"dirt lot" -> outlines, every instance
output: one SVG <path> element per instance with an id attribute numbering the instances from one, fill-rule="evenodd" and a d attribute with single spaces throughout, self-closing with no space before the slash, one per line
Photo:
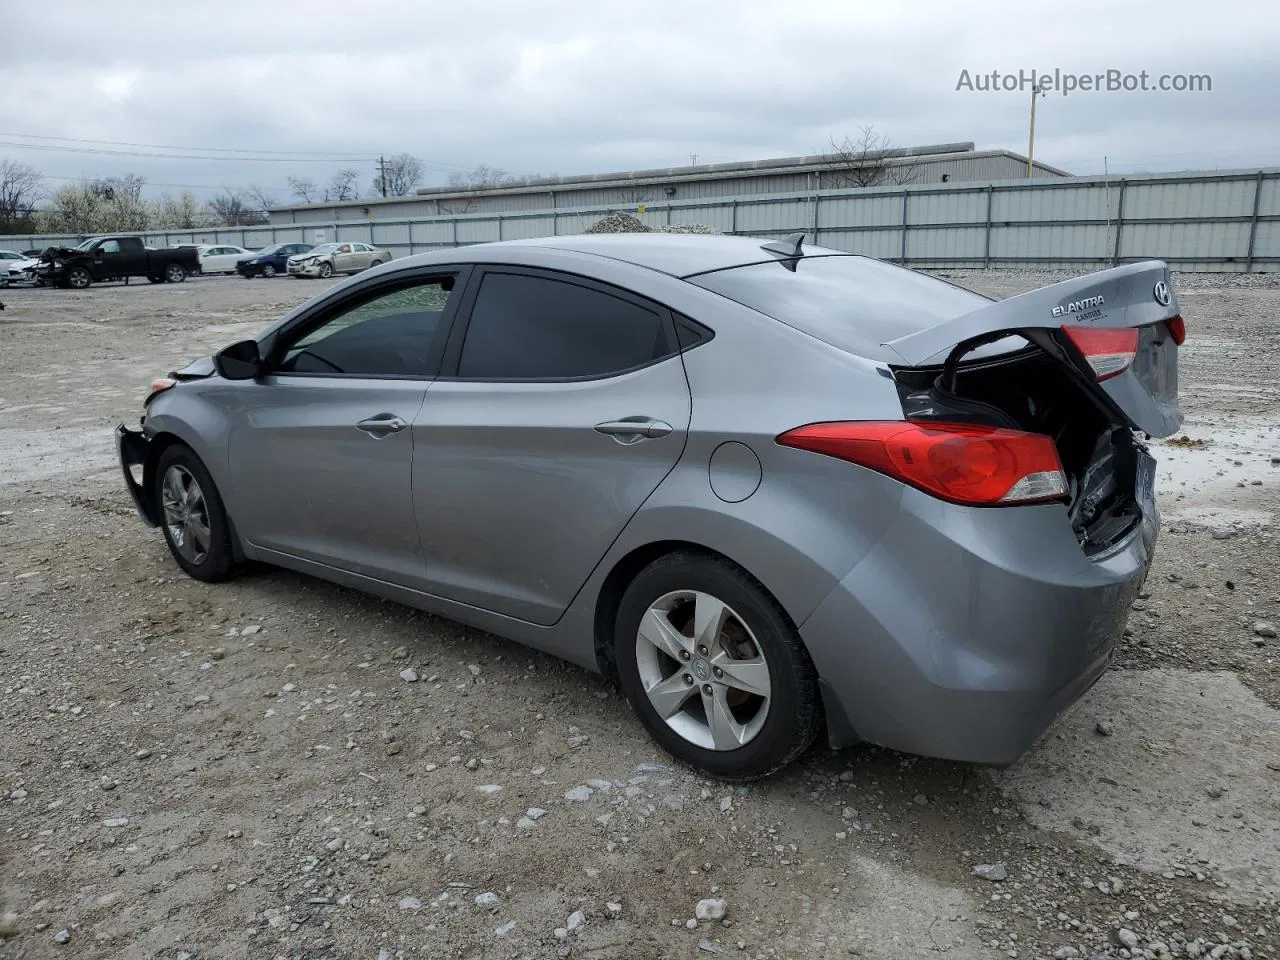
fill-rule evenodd
<path id="1" fill-rule="evenodd" d="M 266 324 L 322 283 L 206 278 L 179 285 L 0 291 L 0 537 L 0 958 L 447 958 L 922 957 L 1280 957 L 1280 641 L 1256 634 L 1257 622 L 1280 623 L 1275 516 L 1280 507 L 1280 279 L 1178 277 L 1189 333 L 1182 369 L 1188 443 L 1158 446 L 1164 528 L 1158 560 L 1113 670 L 1020 764 L 1002 773 L 864 748 L 814 752 L 779 779 L 733 790 L 671 766 L 601 679 L 475 631 L 291 573 L 262 571 L 214 588 L 186 579 L 134 513 L 113 460 L 110 428 L 138 416 L 140 392 L 150 379 Z M 1058 279 L 1050 274 L 950 275 L 1001 296 Z M 726 900 L 724 921 L 693 920 L 702 898 Z M 975 876 L 979 864 L 1004 880 Z"/>

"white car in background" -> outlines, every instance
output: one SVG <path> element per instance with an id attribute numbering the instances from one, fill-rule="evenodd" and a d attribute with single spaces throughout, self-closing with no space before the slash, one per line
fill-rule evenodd
<path id="1" fill-rule="evenodd" d="M 17 263 L 27 259 L 22 253 L 11 250 L 0 249 L 0 286 L 7 286 L 10 281 L 10 276 L 11 268 Z"/>
<path id="2" fill-rule="evenodd" d="M 253 255 L 251 251 L 235 245 L 205 245 L 198 248 L 200 266 L 202 274 L 223 273 L 236 273 L 236 263 L 241 259 Z"/>

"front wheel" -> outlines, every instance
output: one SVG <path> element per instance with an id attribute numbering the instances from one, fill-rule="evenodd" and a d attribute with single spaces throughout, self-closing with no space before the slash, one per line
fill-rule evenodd
<path id="1" fill-rule="evenodd" d="M 184 282 L 187 277 L 187 270 L 181 264 L 175 263 L 170 263 L 166 268 L 164 278 L 166 282 L 175 283 Z"/>
<path id="2" fill-rule="evenodd" d="M 334 270 L 333 265 L 327 261 L 319 265 L 318 274 L 321 279 L 329 279 L 333 276 Z"/>
<path id="3" fill-rule="evenodd" d="M 83 289 L 89 287 L 93 281 L 92 275 L 86 267 L 80 266 L 74 266 L 67 272 L 66 281 L 69 286 L 74 289 Z"/>
<path id="4" fill-rule="evenodd" d="M 262 267 L 261 275 L 266 278 L 273 278 L 276 273 L 276 268 L 271 264 L 267 264 Z"/>
<path id="5" fill-rule="evenodd" d="M 165 539 L 174 558 L 182 569 L 194 579 L 209 582 L 223 581 L 234 573 L 235 565 L 229 522 L 222 500 L 205 466 L 191 449 L 182 444 L 174 444 L 161 453 L 156 470 L 157 498 Z"/>
<path id="6" fill-rule="evenodd" d="M 816 671 L 790 618 L 765 588 L 737 566 L 722 558 L 679 552 L 657 560 L 638 575 L 624 593 L 615 623 L 613 650 L 622 691 L 653 738 L 676 759 L 712 776 L 733 782 L 762 778 L 788 765 L 812 744 L 822 724 Z"/>

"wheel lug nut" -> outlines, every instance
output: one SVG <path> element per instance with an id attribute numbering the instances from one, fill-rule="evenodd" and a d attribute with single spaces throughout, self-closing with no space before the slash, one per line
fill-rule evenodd
<path id="1" fill-rule="evenodd" d="M 708 654 L 708 648 L 704 645 L 700 645 L 698 649 L 700 655 L 705 656 Z"/>
<path id="2" fill-rule="evenodd" d="M 722 678 L 724 674 L 721 668 L 716 667 L 713 671 L 716 678 Z"/>
<path id="3" fill-rule="evenodd" d="M 713 690 L 711 684 L 704 684 L 702 690 L 705 695 L 710 696 L 713 694 Z"/>
<path id="4" fill-rule="evenodd" d="M 692 676 L 688 674 L 684 674 L 683 678 L 686 684 L 691 686 L 695 682 Z"/>
<path id="5" fill-rule="evenodd" d="M 686 650 L 682 650 L 680 655 L 683 660 L 687 661 L 691 659 L 691 654 Z"/>

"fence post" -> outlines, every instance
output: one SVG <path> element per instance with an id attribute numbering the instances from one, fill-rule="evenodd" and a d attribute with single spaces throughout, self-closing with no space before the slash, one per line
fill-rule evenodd
<path id="1" fill-rule="evenodd" d="M 457 248 L 458 245 L 458 222 L 456 218 L 451 220 L 452 232 L 452 245 Z"/>
<path id="2" fill-rule="evenodd" d="M 812 224 L 813 242 L 815 246 L 818 245 L 819 233 L 819 211 L 820 195 L 816 193 L 814 195 Z"/>
<path id="3" fill-rule="evenodd" d="M 671 206 L 669 201 L 666 207 L 666 225 L 670 226 L 671 222 Z"/>
<path id="4" fill-rule="evenodd" d="M 1250 226 L 1246 259 L 1246 273 L 1251 273 L 1252 269 L 1260 205 L 1260 200 L 1264 178 L 1264 172 L 1259 169 L 1255 183 L 1255 189 Z"/>
<path id="5" fill-rule="evenodd" d="M 552 236 L 558 236 L 558 211 L 553 208 L 552 215 L 552 221 L 553 227 Z"/>
<path id="6" fill-rule="evenodd" d="M 1118 265 L 1119 260 L 1124 219 L 1124 207 L 1126 180 L 1122 177 L 1119 184 L 1118 204 L 1116 232 L 1112 257 L 1112 266 Z"/>
<path id="7" fill-rule="evenodd" d="M 498 240 L 501 241 L 503 240 L 503 218 L 500 214 L 497 218 L 498 236 Z"/>
<path id="8" fill-rule="evenodd" d="M 990 268 L 990 259 L 994 184 L 989 184 L 987 190 L 986 218 L 985 227 L 984 252 L 984 262 L 983 266 L 984 270 Z"/>
<path id="9" fill-rule="evenodd" d="M 900 264 L 905 267 L 907 262 L 908 236 L 908 212 L 909 192 L 904 189 L 902 197 L 901 247 L 900 258 Z"/>
<path id="10" fill-rule="evenodd" d="M 737 219 L 738 203 L 736 199 L 731 202 L 731 216 L 730 235 L 736 235 L 737 231 Z"/>

